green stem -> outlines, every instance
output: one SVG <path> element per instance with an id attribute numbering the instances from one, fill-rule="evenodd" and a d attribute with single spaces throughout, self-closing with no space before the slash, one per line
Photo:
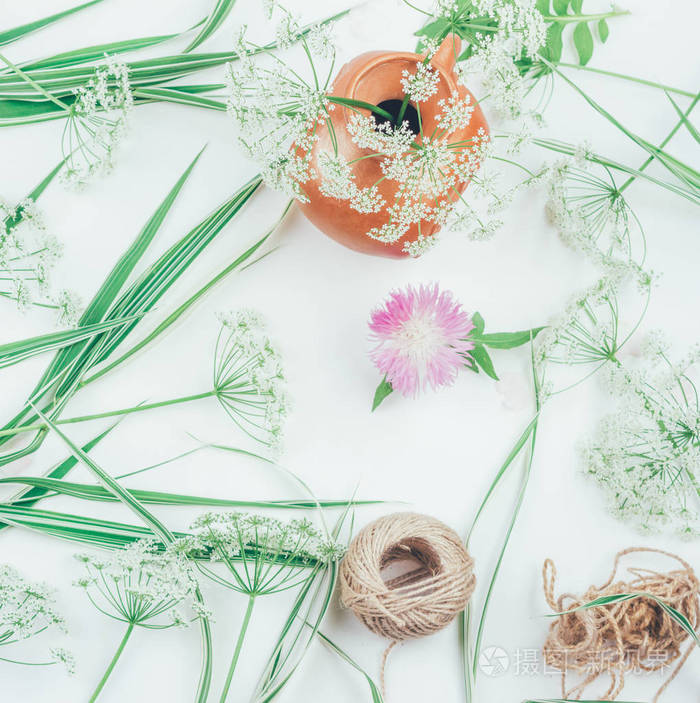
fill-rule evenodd
<path id="1" fill-rule="evenodd" d="M 607 13 L 587 14 L 557 15 L 551 16 L 547 15 L 543 15 L 544 22 L 548 22 L 564 24 L 568 23 L 586 21 L 596 21 L 608 18 L 632 14 L 627 10 L 621 10 L 619 11 L 612 11 Z"/>
<path id="2" fill-rule="evenodd" d="M 94 703 L 105 685 L 121 655 L 132 632 L 134 627 L 134 623 L 129 623 L 128 627 L 111 661 L 97 687 L 89 700 L 89 703 Z"/>
<path id="3" fill-rule="evenodd" d="M 560 62 L 551 62 L 557 66 L 576 69 L 617 78 L 656 88 L 681 95 L 692 98 L 696 96 L 694 93 L 663 84 L 615 72 L 594 68 L 589 66 L 572 63 Z"/>
<path id="4" fill-rule="evenodd" d="M 78 423 L 92 420 L 118 416 L 157 408 L 180 403 L 188 402 L 210 397 L 216 394 L 216 390 L 206 392 L 192 395 L 148 404 L 144 404 L 126 408 L 88 415 L 79 416 L 61 419 L 57 420 L 54 424 L 58 425 Z M 23 425 L 18 427 L 5 430 L 0 430 L 0 437 L 9 436 L 25 432 L 46 429 L 47 423 L 34 423 L 29 425 Z"/>
<path id="5" fill-rule="evenodd" d="M 402 122 L 404 116 L 409 102 L 409 96 L 407 93 L 404 97 L 398 114 L 395 123 L 396 126 L 400 126 Z"/>
<path id="6" fill-rule="evenodd" d="M 245 637 L 246 632 L 248 628 L 255 601 L 255 594 L 250 594 L 247 607 L 236 644 L 220 699 L 220 703 L 225 703 L 240 654 Z"/>
<path id="7" fill-rule="evenodd" d="M 355 107 L 369 110 L 385 118 L 390 122 L 394 121 L 393 116 L 387 111 L 371 103 L 359 100 L 330 95 L 326 95 L 326 99 L 331 103 L 342 105 L 350 107 Z"/>
<path id="8" fill-rule="evenodd" d="M 683 119 L 680 119 L 664 140 L 660 143 L 659 148 L 662 149 L 673 137 L 683 124 Z M 684 114 L 684 118 L 688 117 L 694 108 L 700 98 L 700 92 L 694 96 L 694 99 Z M 620 188 L 618 192 L 622 193 L 635 179 L 637 175 L 631 175 Z M 642 164 L 638 170 L 639 173 L 643 172 L 654 160 L 654 156 L 649 156 L 646 161 Z"/>

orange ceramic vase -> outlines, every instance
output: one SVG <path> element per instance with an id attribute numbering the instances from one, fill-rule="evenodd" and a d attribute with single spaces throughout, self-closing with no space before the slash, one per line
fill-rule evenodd
<path id="1" fill-rule="evenodd" d="M 379 212 L 368 214 L 361 213 L 351 207 L 349 201 L 328 197 L 320 192 L 317 160 L 319 152 L 333 153 L 334 149 L 326 124 L 319 120 L 316 133 L 318 138 L 311 154 L 311 169 L 316 175 L 301 186 L 309 202 L 300 203 L 301 210 L 318 229 L 345 246 L 362 253 L 395 258 L 408 257 L 403 244 L 415 241 L 419 234 L 417 223 L 412 224 L 408 231 L 399 241 L 388 244 L 369 237 L 368 231 L 387 222 L 389 218 L 385 208 Z M 403 70 L 415 74 L 416 64 L 425 58 L 418 53 L 374 51 L 359 55 L 341 68 L 328 94 L 378 105 L 389 100 L 403 100 L 404 92 L 401 82 Z M 440 112 L 439 101 L 456 94 L 462 98 L 469 97 L 474 108 L 469 125 L 446 136 L 451 144 L 473 138 L 481 128 L 488 134 L 488 126 L 481 110 L 471 93 L 459 83 L 453 69 L 460 50 L 460 39 L 453 35 L 448 35 L 430 61 L 431 66 L 439 73 L 438 91 L 426 101 L 420 103 L 420 112 L 424 134 L 433 134 Z M 347 126 L 349 118 L 357 108 L 352 109 L 335 105 L 331 115 L 339 153 L 349 162 L 372 152 L 360 148 L 353 142 Z M 370 187 L 382 178 L 381 158 L 367 158 L 352 165 L 356 182 L 361 188 Z M 379 191 L 387 204 L 395 201 L 398 183 L 387 179 L 378 184 Z M 420 225 L 421 235 L 428 237 L 438 232 L 441 226 L 431 221 L 423 221 Z M 461 182 L 457 189 L 461 193 L 466 188 L 467 182 Z M 450 199 L 455 200 L 458 196 L 452 192 Z M 360 110 L 365 114 L 371 114 L 366 110 Z"/>

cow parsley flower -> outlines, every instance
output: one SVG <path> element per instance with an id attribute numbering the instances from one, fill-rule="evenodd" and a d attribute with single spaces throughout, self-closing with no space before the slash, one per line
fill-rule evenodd
<path id="1" fill-rule="evenodd" d="M 197 582 L 188 559 L 177 544 L 172 544 L 163 550 L 153 539 L 142 539 L 110 552 L 107 556 L 88 554 L 76 554 L 77 560 L 83 564 L 86 574 L 75 582 L 76 587 L 84 589 L 91 603 L 103 614 L 127 625 L 126 631 L 104 675 L 98 684 L 90 700 L 96 700 L 120 657 L 135 628 L 151 630 L 186 626 L 192 620 L 211 616 L 199 599 Z"/>
<path id="2" fill-rule="evenodd" d="M 686 537 L 700 534 L 700 484 L 697 479 L 700 468 L 700 402 L 696 388 L 697 368 L 700 354 L 696 349 L 680 362 L 674 363 L 669 358 L 667 344 L 660 345 L 658 336 L 645 344 L 645 351 L 653 357 L 640 368 L 629 369 L 619 365 L 611 366 L 608 375 L 608 387 L 618 406 L 617 411 L 603 419 L 596 433 L 587 441 L 582 450 L 582 467 L 606 492 L 611 509 L 620 518 L 631 522 L 643 530 L 656 531 L 672 530 Z"/>
<path id="3" fill-rule="evenodd" d="M 255 440 L 272 447 L 278 446 L 281 439 L 283 422 L 288 412 L 289 404 L 285 389 L 285 379 L 280 356 L 264 332 L 264 326 L 260 316 L 250 311 L 237 311 L 220 316 L 221 328 L 215 347 L 214 394 L 231 419 L 245 432 Z"/>
<path id="4" fill-rule="evenodd" d="M 294 16 L 280 5 L 274 5 L 282 16 L 277 29 L 277 45 L 284 50 L 299 42 L 305 50 L 311 75 L 308 79 L 303 76 L 304 70 L 292 70 L 288 63 L 268 50 L 248 40 L 243 26 L 237 42 L 238 61 L 227 66 L 228 111 L 237 126 L 238 140 L 245 153 L 260 165 L 262 177 L 270 187 L 300 200 L 306 198 L 300 186 L 310 178 L 310 151 L 317 140 L 314 127 L 318 120 L 329 120 L 332 107 L 327 98 L 330 73 L 322 81 L 319 77 L 322 73 L 315 63 L 319 60 L 333 61 L 335 54 L 330 27 L 326 24 L 313 27 L 306 35 Z M 262 61 L 254 61 L 253 56 L 261 54 Z"/>
<path id="5" fill-rule="evenodd" d="M 192 526 L 196 533 L 194 540 L 200 550 L 211 553 L 209 564 L 198 562 L 199 569 L 215 583 L 248 596 L 248 603 L 220 699 L 225 700 L 236 668 L 256 600 L 260 597 L 295 589 L 311 583 L 318 573 L 329 563 L 341 559 L 344 553 L 334 542 L 324 539 L 319 531 L 306 519 L 285 522 L 259 515 L 233 512 L 229 513 L 207 513 L 199 517 Z"/>
<path id="6" fill-rule="evenodd" d="M 610 172 L 606 171 L 607 179 L 590 172 L 588 147 L 583 145 L 575 150 L 572 158 L 559 160 L 549 167 L 547 177 L 548 196 L 546 211 L 549 220 L 556 228 L 563 242 L 586 256 L 600 267 L 626 267 L 634 277 L 643 282 L 654 275 L 643 268 L 646 250 L 644 231 L 638 218 L 623 196 Z"/>
<path id="7" fill-rule="evenodd" d="M 440 83 L 440 74 L 428 64 L 424 62 L 417 62 L 415 73 L 411 74 L 407 69 L 402 72 L 401 83 L 406 95 L 412 100 L 419 103 L 426 101 L 437 92 L 439 81 Z"/>
<path id="8" fill-rule="evenodd" d="M 85 566 L 86 575 L 76 581 L 75 585 L 85 590 L 92 603 L 101 611 L 116 619 L 129 625 L 155 629 L 162 629 L 185 624 L 192 618 L 205 614 L 196 596 L 197 583 L 187 559 L 175 549 L 169 548 L 163 551 L 153 540 L 143 539 L 111 552 L 107 555 L 77 554 L 76 559 Z M 185 615 L 188 610 L 192 616 Z"/>
<path id="9" fill-rule="evenodd" d="M 464 82 L 471 82 L 476 78 L 481 81 L 489 97 L 488 102 L 499 113 L 508 118 L 514 119 L 521 115 L 525 99 L 531 87 L 531 81 L 523 75 L 520 64 L 523 59 L 534 57 L 546 42 L 546 25 L 535 0 L 484 0 L 471 3 L 472 7 L 461 7 L 457 10 L 451 10 L 448 2 L 440 14 L 468 28 L 471 21 L 478 26 L 473 33 L 473 38 L 467 50 L 468 58 L 457 67 Z"/>
<path id="10" fill-rule="evenodd" d="M 265 516 L 235 512 L 225 513 L 205 513 L 192 524 L 198 546 L 212 555 L 209 565 L 198 564 L 201 571 L 218 583 L 250 596 L 267 595 L 297 587 L 307 580 L 312 569 L 325 561 L 328 553 L 328 543 L 310 521 L 303 519 L 286 522 Z M 221 576 L 221 566 L 227 575 Z"/>
<path id="11" fill-rule="evenodd" d="M 619 353 L 629 339 L 630 335 L 625 336 L 621 330 L 619 292 L 629 277 L 627 268 L 608 268 L 606 274 L 590 287 L 572 297 L 567 305 L 536 338 L 534 345 L 534 363 L 538 374 L 540 387 L 548 386 L 547 377 L 557 367 L 572 367 L 587 366 L 585 377 L 611 363 L 617 363 Z M 549 394 L 561 392 L 552 390 Z M 645 296 L 649 295 L 648 285 Z"/>
<path id="12" fill-rule="evenodd" d="M 23 578 L 15 568 L 5 564 L 0 566 L 0 647 L 12 645 L 36 636 L 51 628 L 65 631 L 65 622 L 62 616 L 56 611 L 53 591 L 44 584 L 30 582 Z M 54 657 L 52 663 L 61 660 L 68 663 L 68 655 L 64 658 Z"/>
<path id="13" fill-rule="evenodd" d="M 394 389 L 406 396 L 414 396 L 429 386 L 434 389 L 454 382 L 458 372 L 470 359 L 469 352 L 475 345 L 466 338 L 474 326 L 470 317 L 449 291 L 440 291 L 437 284 L 421 286 L 417 289 L 409 285 L 405 289 L 393 291 L 386 302 L 372 312 L 369 325 L 372 339 L 376 344 L 370 354 L 372 360 Z"/>
<path id="14" fill-rule="evenodd" d="M 14 206 L 0 200 L 0 285 L 0 296 L 14 302 L 20 310 L 25 311 L 33 305 L 57 309 L 58 324 L 70 326 L 78 311 L 77 298 L 70 291 L 62 291 L 54 300 L 50 284 L 50 273 L 62 254 L 62 247 L 56 238 L 48 233 L 41 213 L 34 200 L 26 199 Z"/>
<path id="15" fill-rule="evenodd" d="M 134 104 L 129 78 L 129 66 L 112 56 L 105 55 L 105 61 L 96 68 L 93 76 L 81 87 L 75 91 L 75 99 L 70 108 L 70 114 L 64 130 L 62 144 L 66 164 L 63 177 L 66 182 L 75 186 L 83 185 L 96 174 L 107 171 L 112 167 L 115 149 L 125 133 L 129 117 Z"/>

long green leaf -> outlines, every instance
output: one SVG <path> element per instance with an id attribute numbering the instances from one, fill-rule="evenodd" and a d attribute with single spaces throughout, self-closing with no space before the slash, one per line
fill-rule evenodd
<path id="1" fill-rule="evenodd" d="M 650 593 L 642 592 L 635 592 L 633 593 L 624 593 L 601 596 L 593 600 L 571 609 L 559 613 L 549 614 L 548 617 L 556 617 L 587 609 L 610 605 L 640 598 L 647 598 L 657 603 L 694 641 L 696 645 L 700 646 L 700 638 L 690 622 L 686 616 L 657 596 Z"/>
<path id="2" fill-rule="evenodd" d="M 35 21 L 24 24 L 8 30 L 0 31 L 0 46 L 3 46 L 19 39 L 28 34 L 39 30 L 61 19 L 103 1 L 101 0 L 90 0 L 82 4 Z"/>
<path id="3" fill-rule="evenodd" d="M 79 328 L 105 321 L 105 316 L 120 290 L 151 242 L 201 154 L 201 151 L 191 163 L 149 220 L 131 245 L 118 261 L 84 312 L 79 322 Z M 45 393 L 48 386 L 71 372 L 69 381 L 73 382 L 81 370 L 79 362 L 86 357 L 80 355 L 92 346 L 89 342 L 78 344 L 77 348 L 60 350 L 45 371 L 30 395 L 30 399 L 36 399 Z M 38 433 L 27 447 L 7 455 L 0 456 L 0 465 L 8 463 L 35 450 L 43 440 L 43 433 Z M 28 404 L 1 429 L 13 429 L 21 424 L 31 424 L 36 418 Z M 120 319 L 134 315 L 142 315 L 138 310 L 124 315 L 115 315 L 111 319 Z M 0 445 L 8 441 L 7 437 L 0 437 Z"/>
<path id="4" fill-rule="evenodd" d="M 92 338 L 98 334 L 133 321 L 136 316 L 126 317 L 100 323 L 92 324 L 77 328 L 64 330 L 5 344 L 0 346 L 0 369 L 7 367 L 42 353 L 67 347 L 81 341 Z"/>
<path id="5" fill-rule="evenodd" d="M 302 510 L 322 508 L 345 508 L 348 504 L 347 500 L 305 500 L 296 499 L 259 501 L 230 499 L 188 495 L 146 490 L 125 488 L 134 498 L 144 504 L 223 507 Z M 40 489 L 44 493 L 49 492 L 87 500 L 106 502 L 121 500 L 101 485 L 68 482 L 52 478 L 30 477 L 0 477 L 0 484 L 20 484 Z M 377 504 L 382 501 L 367 500 L 351 501 L 352 506 Z M 27 493 L 27 498 L 33 497 Z M 19 501 L 13 501 L 14 505 Z"/>
<path id="6" fill-rule="evenodd" d="M 537 334 L 545 327 L 538 327 L 531 330 L 526 330 L 510 333 L 469 334 L 468 339 L 479 342 L 490 348 L 497 349 L 509 349 L 521 346 L 529 342 L 537 336 Z"/>
<path id="7" fill-rule="evenodd" d="M 179 36 L 179 33 L 142 37 L 94 45 L 52 55 L 42 59 L 23 63 L 19 66 L 24 70 L 53 69 L 63 68 L 81 63 L 103 60 L 106 54 L 111 55 L 119 54 L 146 48 L 159 44 Z"/>
<path id="8" fill-rule="evenodd" d="M 206 19 L 200 31 L 197 35 L 184 51 L 188 53 L 201 44 L 219 28 L 234 7 L 236 0 L 215 0 L 213 8 Z"/>
<path id="9" fill-rule="evenodd" d="M 324 634 L 318 630 L 317 636 L 333 651 L 342 659 L 349 664 L 363 675 L 368 684 L 372 698 L 373 703 L 383 703 L 383 698 L 379 689 L 367 672 L 344 651 Z"/>
<path id="10" fill-rule="evenodd" d="M 662 163 L 671 173 L 697 193 L 700 186 L 700 173 L 679 161 L 651 143 L 635 134 L 628 129 L 588 95 L 576 84 L 572 81 L 547 60 L 543 58 L 542 60 L 580 95 L 587 103 L 625 135 Z"/>
<path id="11" fill-rule="evenodd" d="M 696 143 L 700 143 L 700 134 L 693 124 L 688 119 L 687 114 L 683 112 L 667 91 L 666 96 L 672 104 L 682 123 L 696 142 Z M 693 106 L 697 102 L 699 94 L 697 94 L 693 102 Z"/>
<path id="12" fill-rule="evenodd" d="M 35 411 L 47 424 L 66 444 L 78 460 L 90 470 L 100 483 L 126 506 L 148 527 L 155 536 L 166 544 L 174 541 L 176 536 L 154 515 L 143 506 L 129 491 L 125 489 L 105 471 L 98 465 L 79 446 L 75 444 L 45 415 L 35 407 Z M 199 703 L 204 703 L 207 699 L 211 681 L 212 671 L 211 653 L 212 647 L 211 629 L 208 619 L 205 615 L 200 615 L 199 619 L 200 623 L 202 640 L 202 662 L 197 699 Z M 203 604 L 203 600 L 198 588 L 196 594 L 199 602 Z"/>
<path id="13" fill-rule="evenodd" d="M 45 489 L 35 487 L 25 491 L 22 491 L 20 495 L 13 498 L 10 504 L 13 505 L 21 504 L 22 507 L 29 508 L 34 505 L 48 493 Z M 78 461 L 75 457 L 71 455 L 48 472 L 48 478 L 56 479 L 60 479 L 65 476 L 77 465 Z M 83 447 L 83 451 L 88 452 L 93 448 L 117 426 L 117 422 L 88 442 Z M 0 522 L 0 530 L 10 526 L 9 524 Z"/>
<path id="14" fill-rule="evenodd" d="M 268 232 L 245 252 L 224 268 L 191 296 L 161 322 L 151 333 L 107 366 L 85 380 L 85 384 L 89 383 L 108 372 L 148 345 L 174 323 L 188 310 L 200 300 L 205 294 L 219 283 L 233 271 L 240 267 L 246 261 L 264 244 L 284 219 L 291 206 L 291 202 L 287 206 L 278 220 Z"/>

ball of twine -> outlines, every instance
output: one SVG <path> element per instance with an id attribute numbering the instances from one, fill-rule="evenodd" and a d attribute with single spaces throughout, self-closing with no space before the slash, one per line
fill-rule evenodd
<path id="1" fill-rule="evenodd" d="M 562 671 L 562 697 L 568 699 L 579 699 L 587 687 L 603 675 L 610 676 L 610 686 L 601 698 L 613 701 L 624 689 L 625 673 L 637 670 L 650 672 L 664 669 L 678 659 L 678 664 L 653 699 L 655 703 L 681 669 L 693 649 L 694 641 L 682 654 L 682 645 L 690 636 L 654 599 L 638 597 L 630 600 L 585 609 L 559 616 L 552 624 L 543 649 L 544 657 L 548 665 Z M 554 592 L 556 570 L 551 560 L 545 560 L 543 572 L 545 599 L 556 613 L 566 612 L 601 597 L 625 593 L 646 593 L 657 597 L 684 615 L 696 630 L 700 622 L 699 581 L 690 565 L 679 557 L 664 551 L 645 548 L 631 548 L 618 553 L 610 578 L 600 587 L 591 586 L 583 596 L 564 594 L 555 599 Z M 616 580 L 620 561 L 625 555 L 641 552 L 659 553 L 677 560 L 683 568 L 664 573 L 638 568 L 627 569 L 633 577 L 630 581 Z M 581 682 L 567 690 L 566 676 L 571 670 L 585 676 Z"/>
<path id="2" fill-rule="evenodd" d="M 339 577 L 341 603 L 347 607 L 374 633 L 398 641 L 429 635 L 447 626 L 466 606 L 474 590 L 476 580 L 473 571 L 473 561 L 456 532 L 437 519 L 416 513 L 396 513 L 381 518 L 368 525 L 354 538 L 340 567 Z M 420 567 L 385 582 L 381 572 L 393 563 L 409 559 L 417 561 Z"/>

